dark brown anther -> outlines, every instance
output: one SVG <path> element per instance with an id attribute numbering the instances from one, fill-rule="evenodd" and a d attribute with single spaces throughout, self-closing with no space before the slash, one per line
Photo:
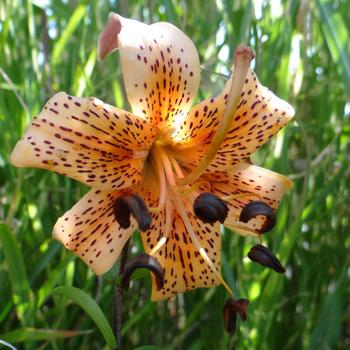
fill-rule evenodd
<path id="1" fill-rule="evenodd" d="M 164 283 L 164 272 L 162 267 L 156 258 L 144 253 L 143 253 L 131 259 L 126 265 L 122 274 L 122 278 L 121 282 L 124 288 L 128 290 L 130 283 L 130 278 L 132 274 L 135 269 L 144 268 L 150 270 L 155 278 L 156 283 L 157 287 L 157 290 L 159 290 L 163 287 Z"/>
<path id="2" fill-rule="evenodd" d="M 266 247 L 260 244 L 258 244 L 251 248 L 251 249 L 248 254 L 249 259 L 260 264 L 261 265 L 268 267 L 279 273 L 284 273 L 285 269 L 275 255 Z"/>
<path id="3" fill-rule="evenodd" d="M 246 299 L 242 299 L 236 300 L 234 298 L 231 298 L 227 299 L 224 305 L 223 311 L 224 321 L 224 325 L 225 329 L 228 333 L 232 335 L 234 334 L 236 329 L 237 313 L 238 313 L 242 321 L 245 321 L 247 318 L 247 307 L 249 303 L 250 302 Z"/>
<path id="4" fill-rule="evenodd" d="M 223 224 L 227 216 L 228 212 L 228 207 L 226 202 L 214 194 L 207 192 L 202 193 L 195 199 L 193 207 L 195 215 L 204 223 L 214 223 L 218 221 Z"/>
<path id="5" fill-rule="evenodd" d="M 238 313 L 233 311 L 229 308 L 224 306 L 223 313 L 224 321 L 224 325 L 225 329 L 230 335 L 234 335 L 236 328 L 237 314 Z"/>
<path id="6" fill-rule="evenodd" d="M 137 195 L 133 195 L 131 196 L 121 197 L 117 199 L 114 205 L 114 213 L 116 220 L 122 228 L 126 229 L 126 228 L 130 227 L 130 214 L 137 220 L 138 226 L 141 231 L 144 231 L 150 228 L 152 218 L 145 203 L 141 197 Z"/>
<path id="7" fill-rule="evenodd" d="M 260 233 L 264 233 L 270 231 L 274 227 L 276 222 L 274 210 L 270 206 L 264 202 L 260 201 L 253 201 L 244 206 L 241 212 L 239 220 L 242 222 L 246 223 L 252 219 L 259 215 L 265 216 L 266 220 L 264 226 L 260 229 Z"/>

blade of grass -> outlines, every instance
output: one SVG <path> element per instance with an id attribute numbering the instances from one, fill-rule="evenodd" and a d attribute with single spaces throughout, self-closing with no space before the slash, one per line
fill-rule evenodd
<path id="1" fill-rule="evenodd" d="M 20 248 L 10 227 L 4 224 L 0 223 L 0 240 L 5 257 L 8 269 L 8 273 L 11 284 L 13 301 L 16 307 L 16 313 L 22 324 L 26 326 L 31 324 L 31 304 L 31 293 L 23 257 L 20 251 Z"/>
<path id="2" fill-rule="evenodd" d="M 350 89 L 350 56 L 349 33 L 340 13 L 334 8 L 334 2 L 326 0 L 316 0 L 320 13 L 321 21 L 319 22 L 324 34 L 325 39 L 334 61 L 337 65 L 337 69 L 339 73 L 339 76 L 343 78 L 349 92 Z"/>
<path id="3" fill-rule="evenodd" d="M 61 286 L 63 287 L 58 287 L 50 291 L 47 295 L 47 297 L 54 295 L 61 295 L 70 298 L 84 310 L 95 323 L 98 329 L 99 329 L 108 345 L 109 346 L 114 349 L 116 346 L 116 341 L 112 330 L 106 318 L 98 304 L 95 301 L 95 300 L 82 290 L 78 288 L 69 286 Z"/>
<path id="4" fill-rule="evenodd" d="M 50 340 L 55 339 L 72 337 L 81 335 L 85 335 L 89 334 L 93 332 L 93 330 L 76 331 L 68 330 L 43 329 L 28 328 L 19 329 L 6 333 L 0 335 L 0 339 L 8 342 L 15 343 L 27 342 L 31 341 Z"/>
<path id="5" fill-rule="evenodd" d="M 60 62 L 61 56 L 66 45 L 70 38 L 82 19 L 86 12 L 86 6 L 84 5 L 79 5 L 75 10 L 72 15 L 65 29 L 62 33 L 60 37 L 54 47 L 52 57 L 52 65 L 55 66 L 56 64 Z"/>
<path id="6" fill-rule="evenodd" d="M 315 350 L 327 348 L 330 349 L 336 347 L 342 327 L 342 314 L 346 302 L 344 297 L 346 293 L 346 287 L 345 285 L 347 272 L 345 268 L 344 268 L 337 282 L 333 292 L 329 293 L 326 297 L 316 325 L 312 333 L 308 350 Z M 345 263 L 344 266 L 346 267 L 349 264 Z"/>

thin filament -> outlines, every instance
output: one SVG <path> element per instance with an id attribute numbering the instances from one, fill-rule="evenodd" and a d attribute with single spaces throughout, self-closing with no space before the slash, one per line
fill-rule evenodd
<path id="1" fill-rule="evenodd" d="M 180 166 L 177 161 L 176 158 L 171 155 L 168 155 L 171 162 L 174 168 L 176 174 L 178 178 L 184 178 L 184 175 L 182 171 Z"/>
<path id="2" fill-rule="evenodd" d="M 248 224 L 243 223 L 239 222 L 235 222 L 231 224 L 229 222 L 225 222 L 225 227 L 230 229 L 231 230 L 244 235 L 252 235 L 252 233 L 253 233 L 255 237 L 261 237 L 261 234 L 258 233 L 254 231 L 250 228 Z"/>
<path id="3" fill-rule="evenodd" d="M 166 242 L 168 238 L 170 230 L 171 230 L 171 224 L 172 214 L 171 203 L 169 199 L 166 203 L 166 209 L 165 207 L 166 213 L 166 217 L 164 230 L 164 234 L 163 236 L 149 254 L 152 256 L 160 249 L 161 249 Z"/>
<path id="4" fill-rule="evenodd" d="M 153 212 L 157 212 L 163 209 L 167 193 L 166 182 L 164 171 L 161 161 L 156 157 L 152 157 L 152 163 L 157 173 L 159 180 L 159 199 L 158 206 L 155 208 L 149 208 L 149 210 Z"/>
<path id="5" fill-rule="evenodd" d="M 157 147 L 156 145 L 155 150 L 155 157 L 153 158 L 157 158 L 159 157 L 164 170 L 166 175 L 166 179 L 170 185 L 172 187 L 176 187 L 176 182 L 175 180 L 171 162 L 170 161 L 168 156 L 161 147 Z"/>
<path id="6" fill-rule="evenodd" d="M 183 195 L 187 195 L 188 194 L 196 191 L 200 189 L 201 186 L 208 186 L 208 181 L 201 181 L 199 182 L 198 182 L 193 185 L 189 188 L 182 192 Z"/>
<path id="7" fill-rule="evenodd" d="M 250 197 L 259 197 L 260 200 L 261 198 L 262 197 L 258 194 L 250 192 L 246 193 L 242 193 L 230 195 L 221 197 L 221 199 L 225 200 L 226 201 L 239 198 Z"/>

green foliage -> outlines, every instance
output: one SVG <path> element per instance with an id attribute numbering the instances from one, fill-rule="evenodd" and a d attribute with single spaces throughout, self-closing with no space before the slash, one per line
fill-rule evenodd
<path id="1" fill-rule="evenodd" d="M 98 305 L 95 300 L 83 291 L 78 288 L 69 286 L 64 286 L 62 287 L 58 287 L 54 289 L 49 292 L 48 296 L 57 294 L 58 295 L 62 295 L 70 298 L 74 300 L 91 318 L 93 320 L 105 339 L 107 344 L 112 348 L 116 348 L 116 343 L 114 335 L 112 330 L 106 318 Z"/>
<path id="2" fill-rule="evenodd" d="M 79 96 L 95 96 L 108 103 L 129 109 L 124 91 L 119 60 L 114 53 L 102 63 L 96 61 L 96 47 L 98 36 L 111 11 L 149 23 L 161 20 L 174 23 L 190 36 L 198 48 L 202 65 L 200 99 L 217 94 L 224 84 L 235 46 L 240 42 L 250 44 L 256 51 L 255 69 L 262 83 L 295 105 L 296 120 L 254 155 L 254 162 L 289 176 L 295 182 L 279 209 L 277 228 L 263 238 L 287 268 L 286 276 L 282 276 L 249 262 L 245 257 L 254 242 L 224 231 L 223 242 L 223 275 L 238 296 L 250 299 L 248 321 L 239 324 L 237 333 L 232 339 L 223 331 L 222 309 L 226 296 L 222 287 L 192 291 L 169 302 L 152 303 L 149 299 L 150 291 L 149 274 L 140 275 L 125 294 L 123 301 L 123 336 L 126 349 L 234 349 L 348 349 L 350 342 L 349 276 L 350 186 L 349 156 L 350 152 L 350 96 L 349 0 L 280 1 L 220 0 L 215 1 L 183 0 L 58 1 L 2 0 L 0 5 L 0 218 L 0 339 L 17 345 L 19 349 L 105 349 L 114 345 L 107 322 L 98 310 L 102 310 L 111 325 L 113 317 L 113 288 L 116 270 L 98 278 L 60 245 L 52 240 L 51 233 L 54 222 L 86 192 L 86 187 L 74 181 L 46 171 L 33 169 L 18 170 L 9 164 L 9 154 L 31 119 L 54 93 L 63 90 Z M 70 299 L 59 296 L 46 298 L 47 294 L 56 292 L 69 296 L 84 309 L 78 308 Z M 134 236 L 135 254 L 142 249 L 139 238 Z M 66 293 L 72 286 L 76 287 L 73 293 Z"/>

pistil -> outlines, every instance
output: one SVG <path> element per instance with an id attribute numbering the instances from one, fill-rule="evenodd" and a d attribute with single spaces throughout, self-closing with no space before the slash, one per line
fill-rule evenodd
<path id="1" fill-rule="evenodd" d="M 179 179 L 178 183 L 182 185 L 190 184 L 201 176 L 209 166 L 217 153 L 229 130 L 238 105 L 240 100 L 241 93 L 250 64 L 254 57 L 254 50 L 244 45 L 239 45 L 236 49 L 234 55 L 234 69 L 232 73 L 232 81 L 227 102 L 221 122 L 216 133 L 213 138 L 208 150 L 204 157 L 193 171 L 188 176 L 183 179 Z"/>

